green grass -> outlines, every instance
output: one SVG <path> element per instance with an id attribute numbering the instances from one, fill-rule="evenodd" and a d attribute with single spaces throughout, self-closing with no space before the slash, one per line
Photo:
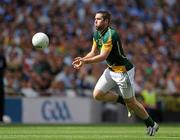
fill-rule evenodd
<path id="1" fill-rule="evenodd" d="M 180 140 L 180 125 L 176 124 L 177 125 L 173 124 L 169 125 L 161 124 L 159 131 L 156 136 L 152 137 L 146 135 L 145 133 L 146 131 L 145 126 L 141 125 L 118 125 L 120 124 L 114 125 L 110 124 L 100 125 L 73 125 L 67 124 L 69 125 L 0 125 L 0 140 L 145 140 L 149 139 L 154 140 Z"/>

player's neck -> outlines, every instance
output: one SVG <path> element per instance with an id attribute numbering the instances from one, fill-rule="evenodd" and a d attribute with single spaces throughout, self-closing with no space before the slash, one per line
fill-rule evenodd
<path id="1" fill-rule="evenodd" d="M 101 30 L 100 31 L 101 35 L 102 35 L 108 30 L 109 26 L 107 26 Z"/>

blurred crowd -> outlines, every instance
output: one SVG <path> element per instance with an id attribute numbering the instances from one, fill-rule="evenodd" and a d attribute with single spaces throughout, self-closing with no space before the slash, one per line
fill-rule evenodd
<path id="1" fill-rule="evenodd" d="M 7 62 L 7 68 L 4 80 L 6 94 L 10 96 L 23 96 L 27 97 L 50 96 L 67 96 L 71 97 L 78 96 L 91 96 L 91 92 L 99 77 L 107 66 L 104 62 L 99 64 L 87 65 L 78 71 L 74 69 L 71 65 L 73 58 L 79 56 L 83 56 L 91 49 L 94 19 L 95 12 L 101 10 L 108 10 L 112 15 L 112 26 L 116 28 L 120 34 L 122 39 L 124 49 L 128 58 L 133 62 L 136 67 L 135 86 L 136 93 L 140 93 L 144 90 L 152 90 L 158 94 L 169 94 L 180 93 L 180 25 L 180 9 L 178 4 L 178 0 L 41 0 L 0 0 L 0 24 L 1 30 L 0 45 L 4 50 Z M 32 46 L 31 39 L 36 32 L 44 32 L 49 36 L 50 42 L 48 49 L 38 50 Z"/>

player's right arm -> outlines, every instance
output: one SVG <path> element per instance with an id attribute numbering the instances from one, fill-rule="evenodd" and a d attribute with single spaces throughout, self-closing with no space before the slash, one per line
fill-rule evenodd
<path id="1" fill-rule="evenodd" d="M 95 56 L 97 51 L 97 45 L 94 38 L 93 39 L 93 44 L 91 50 L 88 54 L 83 57 L 78 57 L 74 58 L 74 60 L 72 64 L 74 67 L 74 69 L 76 64 L 77 66 L 80 65 L 81 62 L 78 60 L 83 59 L 91 58 Z"/>
<path id="2" fill-rule="evenodd" d="M 86 58 L 90 58 L 95 56 L 97 51 L 97 45 L 94 38 L 93 39 L 93 44 L 91 50 L 88 54 L 83 57 L 77 57 L 73 60 L 78 60 L 84 58 L 82 59 Z"/>
<path id="3" fill-rule="evenodd" d="M 97 46 L 95 40 L 93 38 L 93 44 L 91 50 L 87 55 L 83 57 L 83 59 L 86 58 L 90 58 L 95 56 L 97 51 Z"/>

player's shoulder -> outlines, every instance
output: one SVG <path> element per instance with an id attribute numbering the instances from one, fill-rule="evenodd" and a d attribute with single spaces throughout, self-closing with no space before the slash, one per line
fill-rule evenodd
<path id="1" fill-rule="evenodd" d="M 112 27 L 110 28 L 111 32 L 111 35 L 113 39 L 118 39 L 119 40 L 121 38 L 119 32 L 117 31 L 118 30 Z"/>
<path id="2" fill-rule="evenodd" d="M 109 36 L 107 37 L 111 36 L 116 33 L 116 30 L 114 28 L 110 27 L 109 26 L 107 30 L 104 35 L 105 36 Z"/>
<path id="3" fill-rule="evenodd" d="M 112 35 L 118 35 L 118 33 L 116 29 L 112 27 L 109 27 L 109 29 Z"/>
<path id="4" fill-rule="evenodd" d="M 108 29 L 104 35 L 104 38 L 110 38 L 108 37 L 118 36 L 118 33 L 116 29 L 112 27 L 108 27 Z M 95 38 L 95 39 L 100 37 L 100 35 L 98 31 L 96 30 L 93 34 L 93 38 Z"/>

